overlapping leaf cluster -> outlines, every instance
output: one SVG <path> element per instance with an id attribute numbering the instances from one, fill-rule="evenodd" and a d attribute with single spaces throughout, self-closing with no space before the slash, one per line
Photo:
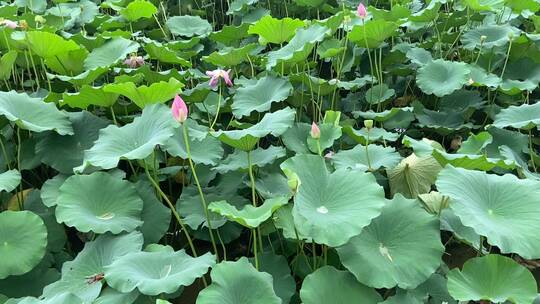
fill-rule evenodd
<path id="1" fill-rule="evenodd" d="M 538 145 L 540 62 L 540 0 L 394 0 L 364 1 L 368 13 L 353 0 L 233 0 L 229 1 L 83 0 L 18 0 L 0 5 L 0 303 L 195 303 L 199 304 L 306 303 L 448 303 L 481 302 L 531 304 L 537 297 L 537 274 L 540 267 L 540 185 Z M 169 108 L 174 101 L 187 103 L 189 118 L 177 121 Z M 234 84 L 218 79 L 228 75 Z"/>

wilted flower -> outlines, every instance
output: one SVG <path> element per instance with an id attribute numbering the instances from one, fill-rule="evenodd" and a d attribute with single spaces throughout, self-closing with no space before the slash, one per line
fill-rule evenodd
<path id="1" fill-rule="evenodd" d="M 6 26 L 7 27 L 11 29 L 16 29 L 18 26 L 17 22 L 10 20 L 6 19 L 2 19 L 1 21 L 0 19 L 0 25 Z"/>
<path id="2" fill-rule="evenodd" d="M 365 19 L 367 16 L 367 10 L 363 3 L 360 3 L 357 8 L 357 14 L 361 19 Z"/>
<path id="3" fill-rule="evenodd" d="M 316 123 L 314 121 L 311 126 L 311 129 L 310 134 L 313 139 L 319 139 L 321 135 L 321 133 L 320 129 Z"/>
<path id="4" fill-rule="evenodd" d="M 141 66 L 144 65 L 145 62 L 143 57 L 142 56 L 132 55 L 124 61 L 124 64 L 130 67 L 131 68 L 136 68 Z"/>
<path id="5" fill-rule="evenodd" d="M 186 104 L 183 100 L 179 95 L 176 95 L 173 102 L 171 109 L 174 118 L 180 123 L 182 123 L 186 121 L 189 112 Z"/>
<path id="6" fill-rule="evenodd" d="M 37 23 L 44 24 L 46 23 L 46 19 L 42 16 L 40 15 L 36 15 L 34 19 L 35 22 Z"/>
<path id="7" fill-rule="evenodd" d="M 27 21 L 25 20 L 20 20 L 19 23 L 19 27 L 24 30 L 28 30 L 29 26 Z"/>
<path id="8" fill-rule="evenodd" d="M 218 83 L 220 78 L 223 78 L 227 86 L 231 87 L 233 84 L 230 78 L 229 74 L 231 71 L 230 69 L 226 71 L 221 69 L 217 69 L 212 71 L 207 71 L 206 74 L 207 76 L 211 77 L 209 84 L 212 88 L 216 87 Z"/>

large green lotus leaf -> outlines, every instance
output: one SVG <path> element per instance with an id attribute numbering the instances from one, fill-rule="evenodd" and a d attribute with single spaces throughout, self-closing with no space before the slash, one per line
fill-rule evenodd
<path id="1" fill-rule="evenodd" d="M 157 13 L 157 9 L 151 2 L 144 0 L 136 0 L 129 3 L 124 9 L 120 10 L 120 15 L 130 22 L 136 21 L 142 18 L 150 18 Z"/>
<path id="2" fill-rule="evenodd" d="M 208 21 L 197 16 L 183 15 L 185 16 L 175 16 L 167 19 L 166 25 L 169 29 L 172 34 L 178 36 L 192 37 L 195 36 L 203 37 L 207 35 L 212 32 L 212 25 Z"/>
<path id="3" fill-rule="evenodd" d="M 43 58 L 54 57 L 66 52 L 79 49 L 81 48 L 77 43 L 71 40 L 66 40 L 60 36 L 55 34 L 44 31 L 31 31 L 26 33 L 26 41 L 29 47 L 33 53 Z"/>
<path id="4" fill-rule="evenodd" d="M 143 202 L 143 208 L 141 214 L 141 219 L 144 223 L 139 228 L 144 237 L 145 244 L 156 243 L 161 239 L 168 229 L 171 221 L 171 211 L 158 200 L 153 189 L 152 185 L 148 182 L 140 180 L 136 184 L 135 186 L 137 193 Z"/>
<path id="5" fill-rule="evenodd" d="M 292 127 L 287 130 L 284 134 L 282 134 L 281 138 L 286 148 L 298 154 L 309 154 L 310 151 L 307 145 L 307 137 L 310 136 L 310 125 L 307 123 L 295 123 Z"/>
<path id="6" fill-rule="evenodd" d="M 43 300 L 36 298 L 30 297 L 26 297 L 18 299 L 14 300 L 12 299 L 6 302 L 6 304 L 55 304 L 60 303 L 65 304 L 63 303 L 76 304 L 85 304 L 85 302 L 81 299 L 75 295 L 71 293 L 60 293 L 51 297 Z"/>
<path id="7" fill-rule="evenodd" d="M 84 66 L 86 70 L 90 70 L 95 69 L 101 67 L 108 67 L 115 64 L 124 59 L 128 54 L 132 53 L 136 53 L 139 47 L 139 43 L 120 37 L 115 37 L 101 46 L 92 50 L 92 51 L 84 61 Z"/>
<path id="8" fill-rule="evenodd" d="M 49 208 L 43 204 L 40 196 L 41 194 L 39 190 L 31 190 L 24 200 L 24 206 L 25 210 L 30 211 L 39 216 L 43 221 L 47 230 L 47 252 L 57 253 L 62 251 L 66 242 L 67 238 L 65 231 L 65 227 L 57 222 L 53 208 Z"/>
<path id="9" fill-rule="evenodd" d="M 449 231 L 453 233 L 458 239 L 464 241 L 469 244 L 475 248 L 480 248 L 480 237 L 472 228 L 464 226 L 461 221 L 454 213 L 451 209 L 443 209 L 440 214 L 441 230 Z"/>
<path id="10" fill-rule="evenodd" d="M 382 167 L 389 168 L 393 168 L 399 163 L 402 158 L 393 148 L 380 146 L 381 145 L 370 144 L 366 152 L 366 146 L 360 145 L 355 146 L 353 149 L 347 150 L 341 150 L 332 157 L 332 161 L 336 169 L 340 169 L 344 168 L 349 169 L 365 171 L 371 167 L 372 170 L 376 170 Z"/>
<path id="11" fill-rule="evenodd" d="M 371 119 L 376 121 L 383 122 L 388 120 L 394 117 L 401 112 L 410 112 L 414 109 L 411 107 L 405 107 L 401 108 L 394 108 L 380 112 L 368 111 L 354 111 L 353 114 L 357 117 L 361 117 L 365 119 Z"/>
<path id="12" fill-rule="evenodd" d="M 470 71 L 471 71 L 469 80 L 473 81 L 472 86 L 486 86 L 492 88 L 498 88 L 501 83 L 501 78 L 493 73 L 489 73 L 484 69 L 480 67 L 475 65 L 469 64 Z"/>
<path id="13" fill-rule="evenodd" d="M 380 214 L 385 202 L 383 189 L 376 182 L 374 176 L 370 173 L 342 169 L 329 173 L 323 158 L 315 155 L 298 155 L 287 160 L 281 164 L 282 170 L 295 173 L 298 177 L 299 181 L 298 191 L 295 196 L 294 201 L 293 214 L 295 226 L 300 234 L 313 238 L 314 242 L 334 247 L 343 245 L 352 237 L 359 234 L 368 223 Z"/>
<path id="14" fill-rule="evenodd" d="M 359 130 L 355 130 L 352 126 L 344 126 L 343 129 L 344 132 L 357 142 L 365 146 L 368 142 L 368 137 L 370 143 L 381 141 L 386 141 L 395 142 L 399 137 L 399 133 L 389 132 L 382 128 L 374 128 L 368 131 L 365 127 Z"/>
<path id="15" fill-rule="evenodd" d="M 166 46 L 160 43 L 155 41 L 149 40 L 144 46 L 145 51 L 147 52 L 151 59 L 155 59 L 161 62 L 166 63 L 179 64 L 185 67 L 192 67 L 191 62 L 179 56 L 180 54 Z"/>
<path id="16" fill-rule="evenodd" d="M 22 275 L 13 275 L 1 280 L 0 281 L 0 293 L 10 297 L 11 298 L 16 298 L 28 296 L 39 297 L 42 293 L 44 286 L 48 285 L 60 279 L 60 274 L 58 270 L 49 266 L 50 262 L 47 256 L 41 260 L 41 262 L 30 271 Z M 0 295 L 0 303 L 2 303 L 1 297 Z"/>
<path id="17" fill-rule="evenodd" d="M 0 256 L 3 256 L 0 260 L 0 280 L 12 275 L 19 275 L 27 273 L 35 267 L 41 260 L 45 254 L 47 243 L 47 230 L 42 219 L 34 213 L 29 211 L 3 211 L 0 215 Z"/>
<path id="18" fill-rule="evenodd" d="M 10 78 L 12 74 L 12 72 L 18 53 L 16 50 L 12 50 L 7 52 L 0 57 L 0 79 L 2 80 L 6 80 Z"/>
<path id="19" fill-rule="evenodd" d="M 478 234 L 486 237 L 489 243 L 498 247 L 504 253 L 517 253 L 527 259 L 540 258 L 540 239 L 537 232 L 540 228 L 540 223 L 537 219 L 540 214 L 540 206 L 537 202 L 540 191 L 540 182 L 531 180 L 520 180 L 516 176 L 508 174 L 501 176 L 489 174 L 484 172 L 468 170 L 447 166 L 440 174 L 436 183 L 438 190 L 443 194 L 451 197 L 450 207 L 459 218 L 465 226 L 473 228 Z"/>
<path id="20" fill-rule="evenodd" d="M 275 162 L 276 160 L 285 156 L 287 151 L 283 147 L 271 146 L 268 149 L 258 148 L 250 152 L 252 165 L 260 168 Z M 232 171 L 241 170 L 239 169 L 246 170 L 249 168 L 248 156 L 247 152 L 239 150 L 235 150 L 232 154 L 228 155 L 227 158 L 221 161 L 219 165 L 212 169 L 220 173 L 224 173 Z"/>
<path id="21" fill-rule="evenodd" d="M 189 119 L 181 126 L 175 130 L 175 134 L 171 137 L 165 146 L 165 148 L 171 155 L 180 157 L 184 159 L 188 158 L 187 150 L 186 149 L 183 128 L 188 127 L 188 132 L 190 149 L 192 161 L 195 163 L 210 165 L 217 165 L 218 162 L 223 156 L 224 151 L 220 141 L 214 137 L 209 135 L 209 131 L 208 127 L 198 125 L 196 121 Z M 195 132 L 201 132 L 206 133 L 201 139 L 189 134 L 197 133 Z"/>
<path id="22" fill-rule="evenodd" d="M 68 177 L 64 175 L 59 174 L 44 182 L 41 189 L 41 198 L 44 205 L 48 207 L 52 207 L 57 204 L 57 200 L 59 193 L 59 189 Z"/>
<path id="23" fill-rule="evenodd" d="M 41 132 L 51 130 L 55 130 L 59 135 L 73 134 L 73 130 L 67 115 L 63 112 L 59 111 L 53 103 L 46 103 L 40 98 L 35 98 L 31 97 L 25 93 L 18 93 L 15 91 L 0 92 L 0 113 L 9 120 L 15 122 L 20 128 L 35 132 Z"/>
<path id="24" fill-rule="evenodd" d="M 536 103 L 531 105 L 527 104 L 523 104 L 519 106 L 512 106 L 503 109 L 496 115 L 492 126 L 499 128 L 512 127 L 518 129 L 522 129 L 527 130 L 531 129 L 540 125 L 540 103 Z"/>
<path id="25" fill-rule="evenodd" d="M 460 301 L 478 301 L 483 300 L 495 303 L 502 303 L 507 301 L 518 304 L 526 304 L 533 303 L 537 295 L 537 289 L 536 282 L 532 274 L 525 268 L 510 258 L 495 254 L 491 254 L 486 256 L 470 259 L 464 265 L 462 270 L 454 269 L 448 274 L 448 290 L 452 297 Z"/>
<path id="26" fill-rule="evenodd" d="M 502 9 L 504 5 L 505 0 L 464 0 L 465 4 L 473 10 L 478 11 L 498 11 Z"/>
<path id="27" fill-rule="evenodd" d="M 57 73 L 65 75 L 76 75 L 84 72 L 84 68 L 83 63 L 89 52 L 85 48 L 77 49 L 61 53 L 53 57 L 49 57 L 44 60 L 45 65 L 52 70 Z"/>
<path id="28" fill-rule="evenodd" d="M 346 271 L 341 271 L 331 266 L 324 266 L 309 275 L 304 279 L 300 292 L 300 296 L 304 304 L 323 304 L 327 303 L 342 304 L 356 303 L 369 304 L 379 303 L 382 299 L 380 295 L 373 289 L 367 287 L 357 281 L 353 275 Z"/>
<path id="29" fill-rule="evenodd" d="M 287 79 L 270 76 L 262 77 L 264 78 L 247 80 L 242 87 L 238 88 L 233 100 L 231 107 L 234 115 L 238 118 L 249 115 L 252 111 L 261 112 L 265 112 L 270 110 L 272 103 L 282 101 L 288 98 L 294 88 Z"/>
<path id="30" fill-rule="evenodd" d="M 444 247 L 441 243 L 439 222 L 436 217 L 425 212 L 417 201 L 406 199 L 400 195 L 396 195 L 393 200 L 388 201 L 380 216 L 374 219 L 368 227 L 362 230 L 361 234 L 353 238 L 344 246 L 337 248 L 340 259 L 345 267 L 354 274 L 359 281 L 369 286 L 377 288 L 391 288 L 395 286 L 406 289 L 414 288 L 429 278 L 441 264 L 441 257 L 444 251 Z M 416 264 L 415 261 L 423 261 Z"/>
<path id="31" fill-rule="evenodd" d="M 170 78 L 168 82 L 162 81 L 154 83 L 149 86 L 144 85 L 137 87 L 133 82 L 113 83 L 105 85 L 102 91 L 109 93 L 116 93 L 127 97 L 142 109 L 149 104 L 164 103 L 172 99 L 176 94 L 180 93 L 181 89 L 184 85 L 179 81 L 174 78 Z"/>
<path id="32" fill-rule="evenodd" d="M 516 163 L 512 160 L 497 158 L 490 158 L 482 154 L 478 155 L 466 154 L 452 154 L 439 150 L 435 149 L 432 151 L 432 155 L 439 163 L 443 167 L 450 163 L 453 166 L 462 168 L 467 169 L 476 169 L 486 171 L 492 170 L 493 168 L 497 167 L 505 169 L 513 169 L 516 167 Z"/>
<path id="33" fill-rule="evenodd" d="M 19 171 L 15 169 L 14 169 L 7 171 L 0 174 L 0 191 L 4 191 L 9 192 L 13 190 L 20 184 L 21 180 L 21 175 Z"/>
<path id="34" fill-rule="evenodd" d="M 152 154 L 156 145 L 165 145 L 169 139 L 174 135 L 174 129 L 177 123 L 172 117 L 171 113 L 167 106 L 159 104 L 146 106 L 142 111 L 142 115 L 134 119 L 132 123 L 119 127 L 112 125 L 100 130 L 98 139 L 90 149 L 85 151 L 84 164 L 74 170 L 83 170 L 89 165 L 108 169 L 115 168 L 121 159 L 144 159 Z"/>
<path id="35" fill-rule="evenodd" d="M 259 271 L 271 274 L 273 278 L 273 285 L 276 295 L 282 299 L 283 303 L 289 303 L 296 290 L 296 284 L 294 279 L 291 274 L 291 270 L 287 260 L 283 255 L 279 255 L 269 252 L 263 252 L 258 255 Z M 255 266 L 255 259 L 253 258 L 248 259 L 252 265 Z"/>
<path id="36" fill-rule="evenodd" d="M 142 303 L 142 297 L 138 291 L 134 291 L 129 293 L 122 293 L 112 288 L 108 288 L 103 290 L 99 297 L 91 304 L 114 304 L 118 303 L 129 304 L 138 303 L 136 300 L 140 298 Z M 155 303 L 159 303 L 157 299 Z M 169 302 L 163 302 L 166 303 L 171 303 Z"/>
<path id="37" fill-rule="evenodd" d="M 417 75 L 417 85 L 425 94 L 433 94 L 440 97 L 448 95 L 461 88 L 468 82 L 470 72 L 471 72 L 466 63 L 458 62 L 446 61 L 442 59 L 437 59 L 420 68 Z"/>
<path id="38" fill-rule="evenodd" d="M 394 96 L 395 96 L 395 91 L 394 89 L 390 89 L 387 85 L 383 83 L 383 84 L 374 85 L 369 89 L 366 91 L 365 96 L 366 102 L 371 105 L 376 104 L 382 103 L 388 100 Z"/>
<path id="39" fill-rule="evenodd" d="M 71 261 L 65 262 L 62 266 L 62 279 L 46 287 L 43 292 L 44 298 L 50 298 L 62 293 L 70 292 L 76 295 L 82 299 L 87 303 L 92 303 L 99 295 L 103 284 L 103 280 L 92 280 L 95 276 L 104 274 L 104 267 L 110 265 L 112 262 L 129 253 L 138 252 L 142 249 L 143 241 L 143 236 L 138 232 L 132 232 L 132 233 L 114 236 L 110 234 L 99 235 L 95 240 L 85 243 L 84 249 Z"/>
<path id="40" fill-rule="evenodd" d="M 230 3 L 230 5 L 228 10 L 225 14 L 230 15 L 240 12 L 251 5 L 253 5 L 260 1 L 258 0 L 235 0 Z"/>
<path id="41" fill-rule="evenodd" d="M 283 175 L 278 172 L 274 172 L 272 169 L 268 171 L 259 173 L 255 181 L 256 189 L 260 196 L 266 199 L 271 198 L 290 195 L 290 191 L 291 192 L 287 183 L 287 179 Z"/>
<path id="42" fill-rule="evenodd" d="M 272 218 L 274 223 L 275 227 L 281 229 L 284 237 L 291 240 L 306 240 L 307 242 L 311 242 L 311 238 L 303 235 L 298 232 L 295 227 L 294 220 L 292 213 L 293 204 L 288 204 L 276 210 Z"/>
<path id="43" fill-rule="evenodd" d="M 214 52 L 209 55 L 202 58 L 203 61 L 210 63 L 216 66 L 220 66 L 224 67 L 229 66 L 234 66 L 238 65 L 243 62 L 249 61 L 249 56 L 252 51 L 256 50 L 258 45 L 256 43 L 252 43 L 244 46 L 240 48 L 225 48 Z"/>
<path id="44" fill-rule="evenodd" d="M 84 85 L 75 93 L 70 93 L 64 92 L 62 96 L 63 100 L 59 103 L 62 105 L 66 104 L 72 108 L 87 109 L 91 105 L 106 107 L 110 107 L 115 104 L 118 98 L 119 94 L 104 91 L 104 86 L 95 87 L 88 85 Z"/>
<path id="45" fill-rule="evenodd" d="M 469 137 L 464 141 L 462 143 L 460 148 L 456 152 L 466 154 L 478 154 L 483 152 L 487 145 L 491 144 L 493 141 L 493 136 L 488 132 L 484 131 L 477 134 L 471 133 Z"/>
<path id="46" fill-rule="evenodd" d="M 409 292 L 407 292 L 401 289 L 398 289 L 395 295 L 389 297 L 384 301 L 379 303 L 382 304 L 420 304 L 424 303 L 424 302 L 420 300 Z"/>
<path id="47" fill-rule="evenodd" d="M 416 198 L 419 194 L 428 193 L 436 179 L 441 169 L 441 166 L 436 159 L 431 156 L 418 157 L 414 154 L 411 154 L 410 156 L 402 160 L 395 168 L 387 169 L 387 175 L 389 180 L 390 188 L 392 195 L 399 193 L 403 194 L 407 198 Z"/>
<path id="48" fill-rule="evenodd" d="M 357 25 L 353 27 L 352 31 L 348 33 L 349 40 L 364 48 L 376 48 L 380 46 L 385 40 L 391 37 L 395 34 L 399 24 L 396 23 L 380 19 L 378 20 L 373 20 L 369 21 L 362 25 Z"/>
<path id="49" fill-rule="evenodd" d="M 56 18 L 56 22 L 60 21 L 59 27 L 63 25 L 63 29 L 70 29 L 77 26 L 79 28 L 84 27 L 86 23 L 91 23 L 98 14 L 99 12 L 99 7 L 93 1 L 87 0 L 83 0 L 75 2 L 63 0 L 56 0 L 57 5 L 50 8 L 47 11 L 48 14 L 56 16 L 61 18 Z M 65 3 L 70 2 L 72 3 Z"/>
<path id="50" fill-rule="evenodd" d="M 503 25 L 487 24 L 472 29 L 462 35 L 461 40 L 465 49 L 473 50 L 477 47 L 488 49 L 492 49 L 494 47 L 500 47 L 506 45 L 510 41 L 511 37 L 518 37 L 520 32 L 518 29 L 507 24 Z M 485 35 L 485 39 L 480 38 Z"/>
<path id="51" fill-rule="evenodd" d="M 456 130 L 460 130 L 465 128 L 469 128 L 469 129 L 473 127 L 472 123 L 465 123 L 465 118 L 463 113 L 458 112 L 454 109 L 448 112 L 428 110 L 429 109 L 422 109 L 415 115 L 418 120 L 418 126 L 433 129 L 439 133 L 443 135 L 448 135 Z"/>
<path id="52" fill-rule="evenodd" d="M 50 166 L 60 172 L 66 174 L 71 174 L 74 168 L 82 163 L 85 150 L 90 148 L 98 137 L 99 130 L 110 124 L 105 120 L 86 111 L 80 112 L 69 112 L 68 115 L 74 131 L 74 135 L 66 135 L 62 136 L 50 131 L 39 134 L 39 138 L 36 144 L 35 151 L 41 159 L 42 162 Z"/>
<path id="53" fill-rule="evenodd" d="M 47 77 L 50 79 L 54 79 L 56 78 L 63 81 L 68 82 L 76 86 L 88 85 L 92 83 L 102 75 L 108 71 L 108 67 L 99 67 L 94 69 L 88 70 L 78 75 L 72 76 L 60 75 L 56 75 L 47 73 Z"/>
<path id="54" fill-rule="evenodd" d="M 155 296 L 164 293 L 174 293 L 182 286 L 189 286 L 198 278 L 204 275 L 209 269 L 215 265 L 215 257 L 209 253 L 195 258 L 190 256 L 183 250 L 175 252 L 160 251 L 150 252 L 137 252 L 128 254 L 118 259 L 105 268 L 105 278 L 110 286 L 121 292 L 127 293 L 136 289 L 143 294 Z"/>
<path id="55" fill-rule="evenodd" d="M 47 1 L 45 0 L 16 0 L 14 2 L 17 7 L 24 7 L 29 9 L 34 12 L 39 13 L 40 13 L 44 12 L 47 6 Z"/>
<path id="56" fill-rule="evenodd" d="M 267 58 L 266 68 L 268 71 L 280 63 L 292 63 L 305 60 L 309 56 L 316 42 L 321 42 L 330 31 L 327 27 L 315 24 L 307 28 L 298 29 L 295 35 L 287 45 L 278 50 L 269 52 Z"/>
<path id="57" fill-rule="evenodd" d="M 419 299 L 427 300 L 428 299 L 434 303 L 442 303 L 446 302 L 448 304 L 458 304 L 458 302 L 452 298 L 448 292 L 447 283 L 447 279 L 442 275 L 438 273 L 435 273 L 426 281 L 413 290 L 407 292 L 415 296 Z"/>
<path id="58" fill-rule="evenodd" d="M 250 24 L 246 23 L 242 23 L 242 24 L 238 26 L 232 25 L 224 25 L 221 30 L 212 32 L 209 36 L 210 39 L 228 46 L 236 45 L 242 39 L 248 36 L 248 31 Z"/>
<path id="59" fill-rule="evenodd" d="M 140 218 L 143 207 L 143 202 L 137 194 L 136 190 L 130 182 L 122 180 L 107 173 L 101 172 L 96 172 L 89 175 L 77 175 L 69 177 L 60 188 L 57 203 L 56 212 L 57 220 L 64 223 L 68 226 L 73 227 L 82 232 L 87 232 L 92 231 L 96 233 L 112 232 L 114 235 L 124 231 L 130 232 L 143 224 Z"/>
<path id="60" fill-rule="evenodd" d="M 235 148 L 245 151 L 251 150 L 257 143 L 259 139 L 268 135 L 278 136 L 282 134 L 293 125 L 296 113 L 294 109 L 288 107 L 271 113 L 266 113 L 260 122 L 246 129 L 240 130 L 220 130 L 211 134 L 218 138 L 223 142 Z"/>
<path id="61" fill-rule="evenodd" d="M 288 197 L 277 197 L 275 198 L 267 199 L 261 206 L 255 207 L 251 205 L 246 205 L 240 210 L 225 201 L 212 202 L 208 207 L 208 209 L 242 225 L 249 228 L 256 228 L 265 221 L 271 217 L 274 211 L 287 204 L 289 199 Z"/>
<path id="62" fill-rule="evenodd" d="M 273 288 L 273 279 L 271 275 L 265 272 L 258 272 L 249 262 L 247 258 L 243 257 L 235 262 L 224 261 L 216 265 L 211 272 L 212 284 L 200 292 L 197 298 L 196 304 L 213 304 L 217 303 L 228 304 L 250 304 L 254 303 L 275 304 L 281 304 L 282 300 L 277 296 Z"/>
<path id="63" fill-rule="evenodd" d="M 304 21 L 297 19 L 288 18 L 280 19 L 274 18 L 268 14 L 262 18 L 252 25 L 250 25 L 248 33 L 251 34 L 257 34 L 259 37 L 259 43 L 264 45 L 268 43 L 281 44 L 290 40 L 294 35 L 297 29 L 305 26 Z"/>

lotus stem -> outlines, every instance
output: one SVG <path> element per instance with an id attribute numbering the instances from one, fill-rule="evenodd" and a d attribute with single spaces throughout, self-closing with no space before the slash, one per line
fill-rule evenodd
<path id="1" fill-rule="evenodd" d="M 218 261 L 219 261 L 219 251 L 218 253 L 216 242 L 213 234 L 213 230 L 211 222 L 205 197 L 201 187 L 191 155 L 189 140 L 189 136 L 187 127 L 184 123 L 181 127 L 183 131 L 184 142 L 186 147 L 186 151 L 188 156 L 188 160 L 193 177 L 197 187 L 200 198 L 201 204 L 204 211 L 208 227 L 208 229 L 213 249 Z M 225 247 L 222 242 L 222 248 L 225 253 Z"/>

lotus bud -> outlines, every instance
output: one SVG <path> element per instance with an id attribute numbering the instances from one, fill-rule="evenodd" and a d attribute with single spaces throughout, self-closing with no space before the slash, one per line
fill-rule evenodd
<path id="1" fill-rule="evenodd" d="M 360 3 L 357 8 L 357 14 L 361 19 L 365 19 L 367 16 L 367 10 L 363 3 Z"/>
<path id="2" fill-rule="evenodd" d="M 284 172 L 287 177 L 287 183 L 290 189 L 293 193 L 296 193 L 301 183 L 299 178 L 297 174 L 294 172 L 288 169 L 283 169 Z"/>
<path id="3" fill-rule="evenodd" d="M 366 129 L 371 130 L 373 127 L 373 122 L 374 124 L 373 120 L 364 120 L 364 125 Z"/>
<path id="4" fill-rule="evenodd" d="M 186 104 L 181 97 L 177 94 L 174 99 L 171 109 L 174 118 L 180 123 L 182 123 L 186 121 L 189 113 Z"/>
<path id="5" fill-rule="evenodd" d="M 321 133 L 320 129 L 316 123 L 314 121 L 311 126 L 311 129 L 310 134 L 313 139 L 320 139 Z"/>
<path id="6" fill-rule="evenodd" d="M 16 29 L 18 25 L 17 26 L 17 22 L 11 20 L 5 19 L 0 19 L 0 25 L 6 26 L 7 27 L 11 29 Z"/>

